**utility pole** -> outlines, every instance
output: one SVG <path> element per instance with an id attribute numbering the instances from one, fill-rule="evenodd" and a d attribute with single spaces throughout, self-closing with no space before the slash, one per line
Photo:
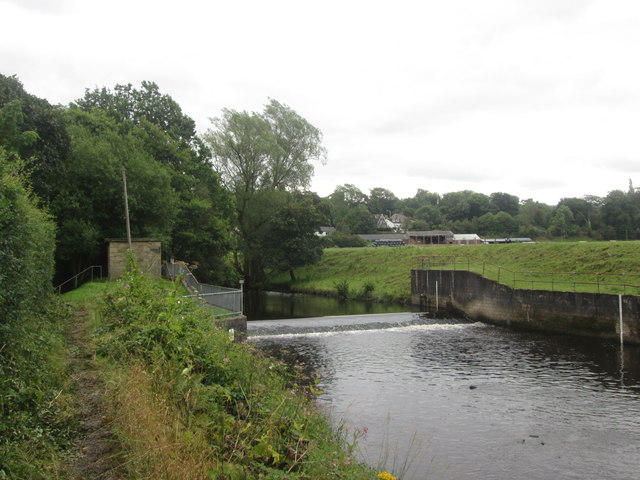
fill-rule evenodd
<path id="1" fill-rule="evenodd" d="M 125 211 L 126 230 L 127 234 L 128 245 L 130 252 L 132 249 L 132 245 L 130 225 L 129 215 L 128 198 L 127 185 L 125 169 L 123 165 L 122 169 L 123 187 L 123 191 Z"/>

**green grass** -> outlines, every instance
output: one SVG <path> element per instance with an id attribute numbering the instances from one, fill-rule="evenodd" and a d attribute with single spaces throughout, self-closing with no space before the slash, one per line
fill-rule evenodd
<path id="1" fill-rule="evenodd" d="M 95 281 L 91 282 L 88 282 L 82 285 L 78 288 L 63 294 L 61 297 L 64 301 L 68 302 L 74 305 L 83 304 L 90 300 L 94 300 L 98 299 L 105 289 L 108 283 L 105 281 Z"/>
<path id="2" fill-rule="evenodd" d="M 109 281 L 100 281 L 88 282 L 73 290 L 66 293 L 61 296 L 63 300 L 75 305 L 82 304 L 92 301 L 99 301 L 100 297 L 108 287 Z M 188 291 L 180 284 L 174 285 L 174 282 L 164 279 L 154 279 L 149 282 L 158 289 L 168 291 L 176 288 L 179 295 L 184 296 L 190 295 Z M 221 316 L 228 315 L 229 311 L 219 307 L 213 306 L 209 307 L 215 316 Z"/>
<path id="3" fill-rule="evenodd" d="M 521 244 L 459 246 L 455 245 L 364 248 L 326 249 L 321 263 L 296 270 L 297 281 L 292 283 L 286 272 L 275 276 L 268 287 L 295 291 L 335 295 L 337 283 L 349 281 L 350 291 L 360 292 L 368 282 L 374 286 L 373 297 L 385 301 L 407 301 L 410 295 L 410 273 L 416 257 L 438 256 L 443 257 L 456 257 L 456 269 L 466 269 L 467 264 L 472 270 L 497 280 L 499 270 L 500 282 L 508 284 L 521 288 L 574 290 L 573 279 L 580 283 L 575 288 L 580 291 L 622 293 L 623 288 L 613 285 L 606 287 L 602 283 L 615 283 L 640 284 L 640 249 L 640 241 L 628 242 L 556 242 Z M 570 274 L 574 272 L 594 274 L 598 272 L 601 283 L 598 287 L 596 275 L 557 275 L 561 273 Z M 549 275 L 535 275 L 530 272 L 555 272 L 553 278 Z M 628 286 L 625 293 L 640 293 Z M 632 275 L 627 277 L 615 277 L 620 274 Z M 442 268 L 453 268 L 450 264 Z"/>
<path id="4" fill-rule="evenodd" d="M 72 444 L 77 426 L 65 337 L 69 322 L 68 312 L 64 304 L 53 296 L 42 308 L 22 315 L 19 321 L 8 324 L 1 324 L 2 330 L 0 337 L 0 479 L 68 479 L 65 462 L 73 448 Z"/>
<path id="5" fill-rule="evenodd" d="M 123 450 L 127 478 L 242 480 L 261 478 L 268 480 L 374 479 L 376 471 L 353 460 L 354 441 L 343 432 L 335 432 L 314 401 L 314 382 L 302 377 L 303 365 L 288 365 L 262 355 L 252 345 L 231 343 L 225 331 L 218 330 L 210 320 L 209 312 L 199 307 L 196 302 L 184 302 L 176 288 L 161 291 L 135 270 L 121 282 L 108 282 L 99 302 L 87 295 L 84 300 L 95 309 L 92 337 L 96 348 L 95 354 L 106 378 L 107 397 L 114 431 Z"/>

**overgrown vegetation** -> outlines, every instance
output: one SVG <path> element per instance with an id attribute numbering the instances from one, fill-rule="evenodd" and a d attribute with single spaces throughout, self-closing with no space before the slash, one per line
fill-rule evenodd
<path id="1" fill-rule="evenodd" d="M 173 287 L 169 292 L 156 288 L 134 268 L 122 280 L 108 285 L 95 325 L 95 346 L 106 374 L 107 395 L 110 399 L 115 431 L 123 448 L 124 467 L 130 478 L 196 479 L 295 479 L 374 478 L 375 472 L 355 461 L 352 456 L 353 446 L 342 432 L 335 433 L 314 402 L 314 382 L 302 377 L 302 365 L 289 366 L 261 355 L 251 345 L 232 343 L 225 331 L 214 327 L 207 312 L 192 302 L 184 300 Z"/>
<path id="2" fill-rule="evenodd" d="M 7 161 L 7 153 L 0 147 L 0 229 L 2 233 L 0 253 L 0 478 L 24 479 L 57 478 L 61 475 L 58 464 L 73 434 L 73 410 L 70 399 L 67 365 L 60 353 L 64 342 L 65 312 L 61 304 L 52 299 L 51 279 L 53 274 L 54 230 L 53 223 L 36 205 L 23 177 L 18 171 L 19 159 L 14 158 L 10 165 Z"/>
<path id="3" fill-rule="evenodd" d="M 347 279 L 350 292 L 363 292 L 374 287 L 369 292 L 371 296 L 380 301 L 407 302 L 411 287 L 410 272 L 417 256 L 434 256 L 458 259 L 458 268 L 466 268 L 468 258 L 472 258 L 472 270 L 483 273 L 482 263 L 492 267 L 484 271 L 485 275 L 497 280 L 498 266 L 502 269 L 501 282 L 508 283 L 512 281 L 512 272 L 553 272 L 568 273 L 577 272 L 607 274 L 636 274 L 640 269 L 640 242 L 548 242 L 542 243 L 461 246 L 454 245 L 365 248 L 326 249 L 321 263 L 300 269 L 295 283 L 285 274 L 278 275 L 271 284 L 271 288 L 329 295 L 340 295 L 336 287 Z M 571 290 L 574 286 L 570 283 L 553 285 L 555 289 Z M 594 286 L 584 286 L 581 291 L 598 291 L 594 280 Z M 551 288 L 551 285 L 536 283 L 534 288 Z M 615 282 L 614 277 L 607 279 L 601 274 L 601 282 Z M 516 285 L 520 288 L 531 288 L 523 281 Z M 532 279 L 532 275 L 519 275 L 519 279 Z M 626 280 L 638 282 L 639 277 Z"/>

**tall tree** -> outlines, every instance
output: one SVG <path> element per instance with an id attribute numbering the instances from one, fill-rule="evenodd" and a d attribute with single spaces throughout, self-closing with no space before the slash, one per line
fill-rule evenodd
<path id="1" fill-rule="evenodd" d="M 577 230 L 575 224 L 573 213 L 566 205 L 559 205 L 556 209 L 549 227 L 549 233 L 553 235 L 559 236 L 563 239 L 570 235 L 575 234 Z"/>
<path id="2" fill-rule="evenodd" d="M 142 141 L 131 133 L 123 133 L 121 124 L 100 110 L 85 112 L 72 107 L 67 113 L 67 123 L 72 142 L 72 151 L 67 161 L 57 169 L 57 178 L 52 180 L 51 188 L 56 194 L 51 203 L 51 210 L 56 218 L 59 230 L 57 254 L 59 274 L 68 275 L 95 262 L 100 262 L 105 238 L 124 236 L 124 213 L 122 195 L 121 168 L 126 167 L 129 191 L 129 204 L 133 236 L 157 237 L 168 243 L 177 213 L 177 194 L 171 186 L 171 177 L 168 169 L 153 158 L 145 149 Z"/>
<path id="3" fill-rule="evenodd" d="M 271 99 L 262 113 L 251 113 L 225 109 L 221 117 L 212 119 L 213 128 L 204 135 L 204 139 L 213 153 L 213 162 L 223 181 L 235 196 L 238 240 L 237 265 L 249 283 L 259 279 L 262 271 L 263 259 L 259 246 L 262 238 L 259 232 L 264 229 L 278 204 L 278 196 L 268 192 L 286 191 L 291 192 L 308 186 L 313 172 L 312 160 L 325 161 L 326 151 L 321 143 L 322 137 L 321 132 L 290 108 Z"/>
<path id="4" fill-rule="evenodd" d="M 519 197 L 507 193 L 499 192 L 495 192 L 490 195 L 491 202 L 494 207 L 495 213 L 500 212 L 505 212 L 514 217 L 518 214 L 519 208 Z"/>
<path id="5" fill-rule="evenodd" d="M 377 226 L 374 217 L 366 207 L 365 205 L 358 205 L 349 209 L 342 215 L 336 228 L 342 232 L 353 234 L 371 234 L 376 232 Z"/>
<path id="6" fill-rule="evenodd" d="M 629 191 L 625 192 L 618 190 L 611 191 L 605 198 L 602 208 L 602 218 L 605 225 L 609 227 L 614 233 L 616 239 L 625 240 L 632 240 L 640 237 L 640 193 L 630 189 Z"/>
<path id="7" fill-rule="evenodd" d="M 30 182 L 35 193 L 46 203 L 53 196 L 50 187 L 50 180 L 57 175 L 55 169 L 68 158 L 70 150 L 70 139 L 66 129 L 63 107 L 50 105 L 48 101 L 27 93 L 20 81 L 14 76 L 7 76 L 0 74 L 0 118 L 0 145 L 4 145 L 8 152 L 22 158 L 30 177 Z"/>
<path id="8" fill-rule="evenodd" d="M 399 200 L 394 193 L 389 190 L 384 188 L 377 187 L 370 190 L 368 198 L 368 207 L 370 212 L 374 214 L 383 214 L 389 216 L 396 212 L 399 202 Z"/>
<path id="9" fill-rule="evenodd" d="M 117 84 L 113 90 L 104 87 L 91 90 L 87 89 L 83 98 L 76 100 L 75 105 L 84 110 L 90 110 L 96 108 L 106 111 L 119 122 L 130 121 L 134 123 L 149 122 L 157 126 L 174 140 L 180 140 L 189 143 L 196 139 L 195 123 L 192 119 L 184 114 L 180 106 L 171 96 L 161 93 L 157 83 L 142 80 L 140 88 L 136 88 L 131 84 Z"/>
<path id="10" fill-rule="evenodd" d="M 177 195 L 175 206 L 175 221 L 171 220 L 172 227 L 165 237 L 164 249 L 166 253 L 178 259 L 199 265 L 198 276 L 200 281 L 227 284 L 235 282 L 226 264 L 225 257 L 230 247 L 229 234 L 231 219 L 233 212 L 233 199 L 223 187 L 220 177 L 211 168 L 210 153 L 200 138 L 196 136 L 194 121 L 183 113 L 178 103 L 170 96 L 161 92 L 157 84 L 143 80 L 139 89 L 131 85 L 116 85 L 113 89 L 103 88 L 86 91 L 84 97 L 74 102 L 77 107 L 87 112 L 100 111 L 113 118 L 121 132 L 139 140 L 143 150 L 162 166 L 169 176 L 172 191 Z"/>
<path id="11" fill-rule="evenodd" d="M 320 238 L 315 234 L 320 226 L 320 218 L 310 198 L 301 198 L 295 199 L 290 195 L 286 203 L 274 214 L 269 223 L 268 229 L 263 243 L 264 247 L 265 266 L 273 268 L 279 271 L 289 271 L 292 282 L 296 280 L 294 269 L 309 264 L 318 262 L 322 256 L 322 243 Z"/>

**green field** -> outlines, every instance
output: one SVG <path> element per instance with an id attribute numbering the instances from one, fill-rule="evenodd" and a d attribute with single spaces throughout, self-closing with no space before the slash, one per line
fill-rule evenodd
<path id="1" fill-rule="evenodd" d="M 323 258 L 319 264 L 296 269 L 296 282 L 291 282 L 288 274 L 277 275 L 267 287 L 276 289 L 336 295 L 336 284 L 348 282 L 350 295 L 354 297 L 360 295 L 366 285 L 373 286 L 372 297 L 384 301 L 407 301 L 410 296 L 410 272 L 414 265 L 447 269 L 472 270 L 511 286 L 526 288 L 613 293 L 640 294 L 640 242 L 554 242 L 519 244 L 460 246 L 456 245 L 326 249 Z M 418 257 L 438 257 L 417 261 Z M 443 262 L 436 266 L 436 260 Z"/>

